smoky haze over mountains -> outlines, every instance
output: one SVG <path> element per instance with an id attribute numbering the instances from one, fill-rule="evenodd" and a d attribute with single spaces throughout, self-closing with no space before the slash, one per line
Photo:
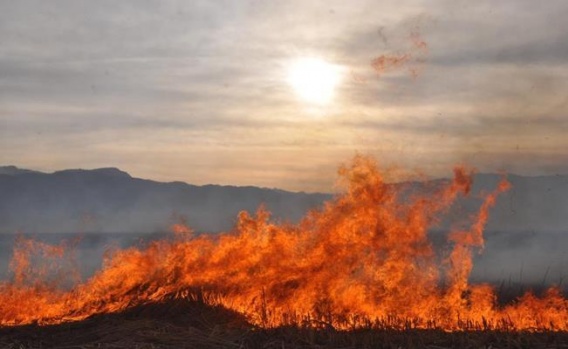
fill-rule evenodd
<path id="1" fill-rule="evenodd" d="M 231 229 L 240 210 L 255 211 L 262 203 L 274 213 L 274 217 L 287 221 L 296 221 L 309 209 L 322 203 L 330 195 L 295 193 L 272 189 L 210 185 L 196 186 L 180 182 L 164 183 L 135 178 L 117 168 L 106 168 L 91 170 L 67 170 L 46 174 L 8 166 L 0 168 L 0 233 L 12 233 L 18 231 L 29 233 L 91 232 L 132 233 L 165 231 L 177 219 L 184 218 L 194 230 L 213 232 Z"/>
<path id="2" fill-rule="evenodd" d="M 265 205 L 277 220 L 296 222 L 310 209 L 320 206 L 324 201 L 332 198 L 331 194 L 294 192 L 256 187 L 242 187 L 211 185 L 197 186 L 179 182 L 164 183 L 132 177 L 127 173 L 115 168 L 106 168 L 91 170 L 65 170 L 48 174 L 10 166 L 0 167 L 0 233 L 13 233 L 19 231 L 27 233 L 105 232 L 136 233 L 166 231 L 176 218 L 183 217 L 194 230 L 210 232 L 225 231 L 232 228 L 238 213 L 243 210 L 253 212 L 261 205 Z M 508 175 L 513 188 L 501 195 L 491 213 L 487 227 L 487 231 L 518 232 L 564 232 L 568 226 L 568 175 L 532 177 Z M 458 202 L 449 213 L 443 226 L 467 223 L 467 218 L 476 211 L 480 203 L 479 194 L 493 190 L 502 176 L 492 174 L 476 174 L 471 198 Z M 419 188 L 423 184 L 411 183 L 411 188 Z"/>

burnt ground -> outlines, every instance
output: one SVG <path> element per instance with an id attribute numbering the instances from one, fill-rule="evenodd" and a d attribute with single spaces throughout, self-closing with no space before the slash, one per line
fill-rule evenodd
<path id="1" fill-rule="evenodd" d="M 209 306 L 199 302 L 184 300 L 171 300 L 163 303 L 151 304 L 134 307 L 122 313 L 97 315 L 82 321 L 48 326 L 31 325 L 0 328 L 0 348 L 62 348 L 70 349 L 93 348 L 149 348 L 279 348 L 427 348 L 432 349 L 455 348 L 568 348 L 568 333 L 545 333 L 478 331 L 448 333 L 438 330 L 407 330 L 361 329 L 350 331 L 338 331 L 332 328 L 318 328 L 282 327 L 274 329 L 259 329 L 251 325 L 239 314 L 221 307 Z"/>

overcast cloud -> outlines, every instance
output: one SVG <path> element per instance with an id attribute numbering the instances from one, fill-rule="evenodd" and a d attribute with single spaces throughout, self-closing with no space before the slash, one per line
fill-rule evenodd
<path id="1" fill-rule="evenodd" d="M 0 0 L 0 163 L 47 171 L 65 168 L 118 166 L 134 175 L 159 180 L 181 180 L 197 184 L 212 183 L 277 187 L 295 190 L 331 190 L 337 165 L 357 152 L 374 154 L 383 164 L 417 168 L 433 176 L 447 175 L 454 163 L 466 163 L 483 171 L 506 170 L 522 174 L 568 173 L 568 21 L 568 1 L 552 0 L 541 3 L 527 0 L 493 1 L 303 1 L 166 1 Z M 297 98 L 286 82 L 286 70 L 291 61 L 301 56 L 318 56 L 342 67 L 344 75 L 332 104 L 316 110 Z M 399 54 L 412 50 L 411 33 L 416 33 L 429 45 L 408 66 L 378 75 L 371 67 L 372 59 L 384 54 Z"/>

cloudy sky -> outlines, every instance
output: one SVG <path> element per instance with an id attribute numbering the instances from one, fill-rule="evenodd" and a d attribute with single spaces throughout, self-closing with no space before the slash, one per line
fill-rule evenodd
<path id="1" fill-rule="evenodd" d="M 447 175 L 455 163 L 464 163 L 483 171 L 506 171 L 530 175 L 568 173 L 568 0 L 550 0 L 540 3 L 532 0 L 326 1 L 172 1 L 0 0 L 0 163 L 47 171 L 69 168 L 119 167 L 135 176 L 165 181 L 180 180 L 198 184 L 212 183 L 276 187 L 294 190 L 331 191 L 338 165 L 358 153 L 374 155 L 382 164 L 438 176 Z M 339 79 L 332 98 L 325 104 L 303 99 L 289 82 L 290 68 L 304 57 L 314 57 L 332 64 Z M 372 61 L 380 57 L 408 57 L 404 64 L 379 72 L 373 68 Z"/>

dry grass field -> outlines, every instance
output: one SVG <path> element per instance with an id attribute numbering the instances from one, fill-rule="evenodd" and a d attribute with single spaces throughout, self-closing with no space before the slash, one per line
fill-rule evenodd
<path id="1" fill-rule="evenodd" d="M 300 325 L 263 329 L 249 324 L 243 316 L 219 306 L 210 306 L 198 301 L 180 300 L 137 306 L 121 313 L 96 315 L 82 321 L 46 326 L 31 325 L 0 328 L 0 347 L 17 349 L 32 348 L 94 348 L 161 348 L 299 348 L 428 348 L 432 349 L 457 348 L 568 348 L 568 332 L 530 332 L 470 331 L 447 332 L 440 330 L 421 330 L 417 329 L 395 330 L 373 326 L 347 331 L 337 330 L 330 326 L 309 327 Z"/>

